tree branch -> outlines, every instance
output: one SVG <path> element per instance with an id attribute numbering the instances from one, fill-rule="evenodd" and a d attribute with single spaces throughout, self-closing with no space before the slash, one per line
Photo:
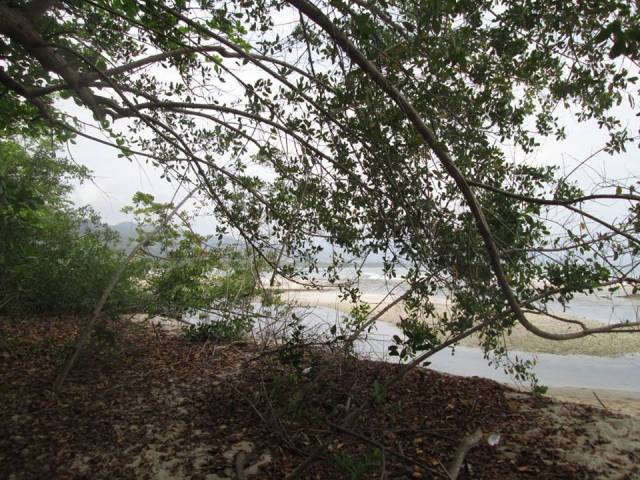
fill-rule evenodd
<path id="1" fill-rule="evenodd" d="M 55 381 L 53 387 L 54 391 L 59 392 L 69 373 L 77 361 L 78 357 L 91 335 L 93 327 L 96 323 L 103 308 L 112 292 L 119 281 L 128 265 L 134 257 L 153 237 L 179 210 L 192 196 L 197 190 L 197 188 L 192 190 L 173 209 L 167 216 L 164 222 L 146 234 L 131 251 L 112 275 L 109 282 L 103 292 L 101 297 L 95 307 L 91 318 L 84 326 L 77 339 L 74 346 L 74 351 L 65 364 Z"/>

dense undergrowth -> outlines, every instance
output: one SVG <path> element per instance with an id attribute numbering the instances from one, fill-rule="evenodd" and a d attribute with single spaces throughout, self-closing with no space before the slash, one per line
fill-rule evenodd
<path id="1" fill-rule="evenodd" d="M 75 207 L 69 199 L 74 183 L 91 181 L 91 172 L 56 152 L 56 146 L 48 143 L 25 143 L 11 138 L 0 142 L 0 314 L 18 316 L 37 314 L 87 314 L 92 312 L 115 272 L 124 264 L 128 251 L 140 244 L 109 297 L 102 311 L 114 318 L 124 313 L 141 312 L 178 318 L 183 316 L 224 311 L 225 315 L 212 315 L 220 320 L 206 328 L 226 338 L 237 337 L 250 329 L 251 317 L 233 312 L 243 310 L 260 295 L 256 283 L 262 265 L 250 256 L 245 248 L 217 243 L 212 238 L 195 233 L 186 214 L 172 220 L 166 217 L 172 203 L 159 203 L 151 195 L 139 193 L 134 196 L 132 205 L 124 210 L 135 216 L 138 226 L 138 239 L 122 239 L 89 207 Z"/>

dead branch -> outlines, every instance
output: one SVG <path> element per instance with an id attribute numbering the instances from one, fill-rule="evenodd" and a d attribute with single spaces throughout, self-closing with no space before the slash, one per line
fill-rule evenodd
<path id="1" fill-rule="evenodd" d="M 387 453 L 400 459 L 410 465 L 416 465 L 425 470 L 437 476 L 444 476 L 448 475 L 445 469 L 444 473 L 434 469 L 418 460 L 414 459 L 394 450 L 390 449 L 383 444 L 366 436 L 330 421 L 326 423 L 333 428 L 341 432 L 349 435 L 364 442 L 372 445 Z"/>
<path id="2" fill-rule="evenodd" d="M 483 435 L 481 430 L 477 429 L 475 432 L 463 438 L 456 450 L 454 457 L 447 469 L 449 476 L 452 480 L 456 480 L 460 472 L 460 470 L 469 451 L 481 441 Z"/>
<path id="3" fill-rule="evenodd" d="M 593 392 L 592 392 L 594 396 L 601 406 L 602 406 L 605 411 L 606 411 L 610 410 L 608 408 L 600 398 L 594 390 Z"/>
<path id="4" fill-rule="evenodd" d="M 235 466 L 236 476 L 238 480 L 246 480 L 247 477 L 245 473 L 245 466 L 247 459 L 245 452 L 240 451 L 235 458 Z"/>

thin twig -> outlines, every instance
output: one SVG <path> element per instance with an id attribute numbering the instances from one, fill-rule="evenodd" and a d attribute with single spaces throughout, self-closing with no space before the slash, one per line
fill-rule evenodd
<path id="1" fill-rule="evenodd" d="M 597 401 L 598 401 L 605 411 L 606 411 L 610 410 L 608 408 L 600 398 L 595 391 L 592 391 L 593 394 Z"/>

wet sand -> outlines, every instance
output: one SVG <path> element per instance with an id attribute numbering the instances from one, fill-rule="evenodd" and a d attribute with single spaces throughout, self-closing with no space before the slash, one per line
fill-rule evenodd
<path id="1" fill-rule="evenodd" d="M 640 352 L 640 333 L 618 333 L 598 335 L 594 335 L 579 339 L 564 341 L 554 341 L 541 338 L 529 332 L 518 324 L 506 339 L 508 349 L 527 352 L 561 354 L 576 354 L 598 356 L 612 356 Z M 339 300 L 337 289 L 310 290 L 300 289 L 289 289 L 282 292 L 283 300 L 295 302 L 301 306 L 330 308 L 347 314 L 353 306 L 351 303 Z M 528 318 L 540 328 L 553 333 L 569 333 L 580 328 L 576 325 L 565 323 L 544 315 L 529 314 Z M 374 293 L 364 293 L 362 297 L 362 301 L 369 304 L 373 310 L 373 316 L 394 300 L 397 296 Z M 402 305 L 398 304 L 390 309 L 381 316 L 378 320 L 397 325 L 401 316 L 405 315 Z M 448 310 L 446 299 L 440 297 L 432 298 L 437 313 L 442 313 Z M 460 346 L 479 347 L 478 336 L 471 336 L 461 341 Z M 589 327 L 603 326 L 600 322 L 580 320 Z"/>

